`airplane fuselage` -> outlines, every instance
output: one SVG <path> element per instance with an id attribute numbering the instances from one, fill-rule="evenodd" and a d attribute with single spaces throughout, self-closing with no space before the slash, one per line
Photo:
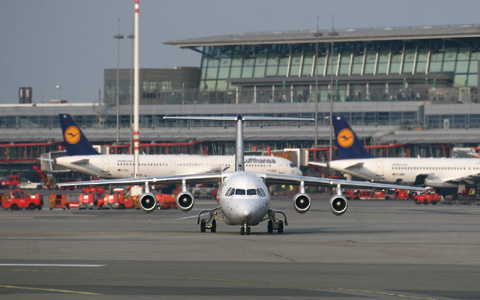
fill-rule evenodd
<path id="1" fill-rule="evenodd" d="M 193 155 L 139 155 L 139 169 L 142 177 L 166 176 L 205 173 L 227 171 L 225 172 L 234 171 L 235 160 L 235 156 L 217 155 L 213 156 Z M 60 157 L 55 160 L 56 164 L 91 175 L 106 178 L 124 178 L 133 177 L 133 155 L 79 155 L 75 156 L 70 156 Z M 300 170 L 288 160 L 280 157 L 264 156 L 245 156 L 245 167 L 247 171 L 272 173 L 276 174 L 301 175 Z"/>
<path id="2" fill-rule="evenodd" d="M 437 188 L 450 188 L 457 187 L 460 182 L 473 183 L 473 177 L 480 173 L 480 160 L 469 158 L 460 159 L 454 158 L 371 158 L 367 159 L 342 159 L 329 162 L 329 167 L 336 170 L 365 179 L 389 183 L 396 183 L 421 185 L 425 185 Z"/>
<path id="3" fill-rule="evenodd" d="M 236 172 L 229 176 L 225 179 L 219 192 L 219 205 L 222 210 L 225 223 L 229 225 L 257 225 L 265 218 L 270 206 L 270 194 L 267 187 L 261 178 L 253 174 L 246 172 Z"/>

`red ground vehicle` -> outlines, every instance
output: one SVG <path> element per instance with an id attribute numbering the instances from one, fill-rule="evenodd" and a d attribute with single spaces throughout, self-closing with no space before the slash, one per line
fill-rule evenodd
<path id="1" fill-rule="evenodd" d="M 1 180 L 0 184 L 0 188 L 9 188 L 14 187 L 20 184 L 20 175 L 9 175 L 7 176 Z"/>
<path id="2" fill-rule="evenodd" d="M 54 208 L 61 208 L 65 210 L 67 207 L 67 200 L 66 202 L 67 195 L 61 194 L 51 194 L 49 197 L 49 206 L 51 211 Z"/>
<path id="3" fill-rule="evenodd" d="M 426 189 L 425 191 L 415 196 L 414 199 L 416 204 L 424 204 L 426 205 L 430 203 L 434 205 L 441 201 L 441 195 L 437 194 L 435 190 L 433 189 Z"/>
<path id="4" fill-rule="evenodd" d="M 119 209 L 132 208 L 136 207 L 135 204 L 135 199 L 137 202 L 137 207 L 138 205 L 138 198 L 136 198 L 132 196 L 125 196 L 124 193 L 124 189 L 122 188 L 117 188 L 115 189 L 114 189 L 112 194 L 105 194 L 105 196 L 103 202 L 103 208 L 106 209 Z"/>
<path id="5" fill-rule="evenodd" d="M 394 195 L 394 199 L 397 200 L 413 199 L 413 194 L 406 190 L 400 190 L 396 189 Z"/>
<path id="6" fill-rule="evenodd" d="M 157 208 L 160 209 L 169 209 L 171 208 L 178 209 L 177 202 L 176 204 L 176 199 L 175 195 L 167 194 L 156 194 L 157 204 Z"/>
<path id="7" fill-rule="evenodd" d="M 79 195 L 78 206 L 79 209 L 92 209 L 96 207 L 102 207 L 104 196 L 105 189 L 102 187 L 87 187 L 89 188 L 84 188 L 82 189 L 82 193 Z"/>
<path id="8" fill-rule="evenodd" d="M 345 196 L 349 199 L 359 200 L 360 199 L 382 199 L 389 200 L 391 195 L 390 195 L 386 192 L 382 190 L 362 189 L 358 189 L 354 190 L 349 190 L 346 194 Z"/>
<path id="9" fill-rule="evenodd" d="M 38 194 L 25 194 L 24 190 L 18 189 L 14 189 L 10 193 L 2 195 L 2 206 L 5 210 L 9 209 L 13 210 L 28 209 L 32 210 L 36 209 L 41 210 L 43 206 L 43 196 Z"/>

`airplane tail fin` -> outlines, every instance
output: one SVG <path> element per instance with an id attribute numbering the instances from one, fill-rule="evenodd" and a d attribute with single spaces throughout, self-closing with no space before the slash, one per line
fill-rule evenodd
<path id="1" fill-rule="evenodd" d="M 332 115 L 332 121 L 335 133 L 338 154 L 340 159 L 370 158 L 373 157 L 368 153 L 360 139 L 359 139 L 346 120 L 342 116 Z"/>
<path id="2" fill-rule="evenodd" d="M 68 156 L 77 155 L 92 155 L 99 154 L 92 146 L 91 144 L 72 117 L 71 115 L 67 114 L 59 114 L 59 117 L 62 129 L 64 142 L 65 142 L 66 150 Z"/>

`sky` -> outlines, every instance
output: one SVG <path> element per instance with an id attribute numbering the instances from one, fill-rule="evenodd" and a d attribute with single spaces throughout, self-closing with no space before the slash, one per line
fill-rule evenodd
<path id="1" fill-rule="evenodd" d="M 316 30 L 318 17 L 320 30 L 331 30 L 332 15 L 335 15 L 335 29 L 342 29 L 479 24 L 480 0 L 359 0 L 240 0 L 140 0 L 139 33 L 139 54 L 140 68 L 172 68 L 178 66 L 200 66 L 201 55 L 196 52 L 163 44 L 168 41 L 228 34 L 264 32 Z M 72 103 L 89 103 L 98 101 L 100 89 L 103 96 L 103 79 L 104 69 L 117 68 L 117 40 L 112 37 L 117 34 L 118 20 L 120 18 L 120 34 L 127 36 L 133 32 L 134 0 L 0 0 L 0 104 L 18 104 L 18 87 L 33 87 L 33 102 L 46 103 L 51 99 L 64 99 Z M 131 39 L 122 39 L 120 43 L 120 68 L 131 68 Z"/>

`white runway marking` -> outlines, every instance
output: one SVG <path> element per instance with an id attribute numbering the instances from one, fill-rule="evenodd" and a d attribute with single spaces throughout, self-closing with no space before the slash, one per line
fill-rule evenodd
<path id="1" fill-rule="evenodd" d="M 0 262 L 0 267 L 6 266 L 23 267 L 103 267 L 107 265 L 104 265 L 84 264 L 1 264 Z"/>

